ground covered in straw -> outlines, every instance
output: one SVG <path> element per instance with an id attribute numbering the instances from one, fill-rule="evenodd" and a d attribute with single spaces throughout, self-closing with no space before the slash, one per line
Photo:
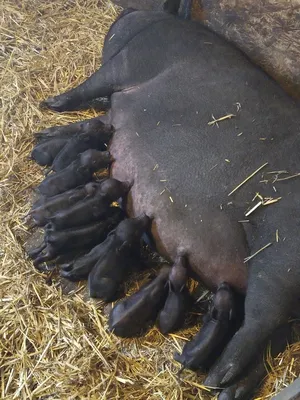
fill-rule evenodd
<path id="1" fill-rule="evenodd" d="M 40 100 L 75 86 L 98 67 L 104 35 L 119 11 L 108 1 L 84 0 L 80 1 L 52 0 L 2 0 L 0 4 L 1 16 L 0 26 L 1 38 L 0 44 L 1 66 L 0 70 L 2 106 L 1 110 L 0 195 L 0 256 L 1 264 L 0 297 L 0 355 L 1 359 L 0 394 L 1 399 L 168 399 L 199 399 L 206 398 L 199 379 L 193 372 L 183 373 L 181 385 L 176 379 L 177 365 L 172 359 L 173 352 L 180 349 L 183 343 L 196 332 L 197 327 L 164 338 L 155 328 L 139 340 L 121 340 L 107 333 L 106 309 L 102 304 L 85 299 L 80 289 L 67 295 L 62 294 L 58 280 L 50 287 L 42 275 L 36 272 L 24 253 L 24 245 L 29 235 L 24 222 L 24 215 L 29 211 L 33 188 L 42 178 L 41 170 L 27 159 L 33 143 L 32 134 L 42 128 L 57 124 L 64 124 L 95 115 L 94 111 L 59 115 L 38 109 Z M 300 343 L 294 345 L 282 356 L 272 363 L 270 373 L 261 395 L 267 398 L 294 379 L 299 372 L 299 361 Z M 138 287 L 139 283 L 133 282 L 131 289 Z"/>

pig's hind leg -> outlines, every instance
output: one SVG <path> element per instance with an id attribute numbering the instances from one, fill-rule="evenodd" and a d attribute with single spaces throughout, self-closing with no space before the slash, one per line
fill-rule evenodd
<path id="1" fill-rule="evenodd" d="M 243 400 L 250 399 L 254 392 L 259 386 L 266 375 L 266 364 L 265 357 L 260 354 L 249 366 L 243 373 L 240 379 L 233 384 L 222 390 L 218 398 L 220 400 Z M 291 342 L 291 326 L 287 324 L 280 327 L 275 331 L 271 338 L 269 353 L 272 358 L 276 357 L 280 352 L 284 351 L 288 342 Z"/>
<path id="2" fill-rule="evenodd" d="M 288 276 L 284 282 L 280 274 L 277 276 L 273 275 L 273 281 L 268 278 L 267 269 L 254 273 L 250 277 L 245 302 L 245 318 L 242 325 L 229 342 L 222 354 L 210 370 L 207 378 L 205 382 L 206 386 L 219 387 L 223 387 L 235 383 L 243 371 L 251 365 L 265 345 L 266 341 L 270 339 L 278 327 L 288 321 L 288 319 L 297 287 L 297 280 Z M 286 293 L 285 297 L 280 296 L 280 292 Z"/>

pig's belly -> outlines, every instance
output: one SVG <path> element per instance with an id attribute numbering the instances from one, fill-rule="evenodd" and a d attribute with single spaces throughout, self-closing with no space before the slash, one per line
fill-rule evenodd
<path id="1" fill-rule="evenodd" d="M 211 160 L 207 159 L 199 160 L 193 146 L 189 159 L 182 160 L 182 147 L 174 145 L 174 137 L 163 129 L 159 130 L 159 124 L 151 118 L 140 119 L 132 113 L 133 118 L 127 118 L 129 112 L 118 104 L 121 94 L 114 97 L 112 102 L 111 121 L 116 130 L 109 150 L 115 160 L 112 167 L 112 177 L 123 181 L 128 180 L 134 183 L 127 200 L 127 210 L 130 216 L 136 216 L 144 212 L 154 218 L 152 225 L 152 233 L 158 252 L 170 260 L 174 260 L 178 250 L 183 250 L 187 252 L 191 269 L 192 276 L 200 281 L 213 290 L 221 283 L 225 281 L 241 292 L 245 292 L 247 280 L 247 270 L 244 260 L 248 253 L 244 230 L 237 220 L 233 221 L 225 212 L 220 210 L 220 200 L 210 192 L 210 188 L 202 174 L 201 169 L 209 167 Z M 151 132 L 150 123 L 155 124 L 156 130 L 153 134 L 153 142 L 147 133 Z M 165 135 L 163 140 L 158 139 Z"/>

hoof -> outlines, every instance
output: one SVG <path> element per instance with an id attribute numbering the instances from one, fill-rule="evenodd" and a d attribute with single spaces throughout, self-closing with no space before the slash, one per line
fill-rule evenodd
<path id="1" fill-rule="evenodd" d="M 65 101 L 64 101 L 61 99 L 58 98 L 61 96 L 56 96 L 58 97 L 51 97 L 45 100 L 40 103 L 40 107 L 43 111 L 43 109 L 48 109 L 59 112 L 66 111 L 65 108 Z"/>
<path id="2" fill-rule="evenodd" d="M 72 270 L 73 266 L 73 264 L 71 263 L 67 264 L 62 264 L 60 267 L 61 271 L 68 272 L 70 272 Z"/>
<path id="3" fill-rule="evenodd" d="M 230 384 L 236 380 L 256 354 L 261 350 L 261 343 L 260 338 L 256 337 L 249 332 L 243 326 L 234 336 L 226 347 L 221 356 L 211 369 L 206 379 L 204 385 L 212 387 L 220 387 Z M 246 348 L 248 352 L 244 352 Z"/>
<path id="4" fill-rule="evenodd" d="M 79 276 L 72 272 L 72 270 L 68 271 L 64 270 L 61 270 L 60 273 L 60 277 L 67 279 L 72 282 L 77 282 L 85 278 L 86 277 L 83 277 Z"/>

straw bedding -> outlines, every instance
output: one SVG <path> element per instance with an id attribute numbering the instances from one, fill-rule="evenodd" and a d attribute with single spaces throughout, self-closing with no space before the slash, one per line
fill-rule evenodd
<path id="1" fill-rule="evenodd" d="M 183 343 L 194 334 L 199 326 L 183 330 L 177 334 L 164 337 L 154 328 L 143 339 L 121 340 L 107 333 L 107 305 L 86 299 L 83 282 L 69 293 L 64 295 L 58 278 L 54 277 L 50 286 L 45 280 L 45 276 L 36 272 L 25 254 L 24 246 L 30 235 L 23 219 L 29 210 L 34 186 L 42 179 L 42 171 L 27 158 L 33 144 L 33 132 L 52 125 L 64 124 L 94 116 L 95 112 L 91 111 L 65 114 L 61 115 L 39 110 L 39 101 L 75 86 L 98 67 L 104 35 L 119 11 L 108 1 L 84 0 L 80 1 L 2 0 L 0 6 L 1 101 L 0 206 L 0 251 L 1 269 L 0 292 L 0 346 L 1 358 L 0 399 L 204 399 L 208 396 L 201 386 L 201 378 L 188 371 L 184 372 L 180 384 L 175 376 L 179 367 L 173 359 L 173 352 L 180 349 Z M 300 370 L 300 343 L 296 343 L 270 365 L 270 373 L 261 393 L 262 398 L 268 398 L 293 380 Z M 146 279 L 150 272 L 145 272 L 129 285 L 130 290 L 134 290 Z"/>

